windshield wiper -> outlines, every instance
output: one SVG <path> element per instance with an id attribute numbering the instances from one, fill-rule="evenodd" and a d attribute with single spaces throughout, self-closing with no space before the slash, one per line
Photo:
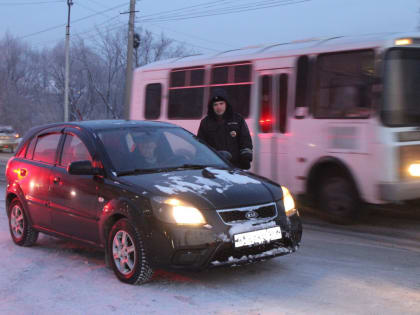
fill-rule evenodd
<path id="1" fill-rule="evenodd" d="M 117 176 L 122 176 L 140 174 L 145 174 L 163 172 L 167 172 L 179 170 L 190 169 L 203 169 L 207 167 L 216 167 L 212 165 L 192 164 L 184 164 L 179 166 L 169 167 L 156 168 L 146 169 L 136 169 L 124 171 L 117 171 Z M 223 168 L 221 167 L 215 166 L 217 167 L 215 168 Z"/>
<path id="2" fill-rule="evenodd" d="M 117 171 L 117 176 L 124 176 L 128 175 L 143 174 L 152 173 L 156 172 L 163 171 L 162 169 L 158 169 L 154 168 L 156 169 L 137 169 L 122 171 Z"/>
<path id="3" fill-rule="evenodd" d="M 208 167 L 208 165 L 196 164 L 183 164 L 183 165 L 171 168 L 174 169 L 203 169 L 207 167 Z"/>

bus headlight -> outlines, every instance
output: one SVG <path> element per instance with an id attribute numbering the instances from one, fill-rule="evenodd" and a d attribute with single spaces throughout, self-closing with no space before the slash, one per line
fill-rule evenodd
<path id="1" fill-rule="evenodd" d="M 412 163 L 414 164 L 410 164 L 409 168 L 408 166 L 408 171 L 411 176 L 416 177 L 420 177 L 420 163 Z"/>
<path id="2" fill-rule="evenodd" d="M 155 212 L 156 216 L 163 221 L 170 223 L 174 223 L 182 225 L 202 225 L 206 223 L 204 217 L 200 211 L 196 208 L 185 203 L 178 199 L 173 198 L 165 199 L 158 197 L 152 200 L 159 203 L 154 205 L 157 208 Z"/>
<path id="3" fill-rule="evenodd" d="M 420 176 L 420 145 L 408 145 L 404 146 L 399 146 L 399 160 L 400 158 L 399 165 L 400 180 L 418 180 Z"/>
<path id="4" fill-rule="evenodd" d="M 290 216 L 296 213 L 297 211 L 294 200 L 290 192 L 286 187 L 282 186 L 281 187 L 283 194 L 283 203 L 286 215 L 289 216 Z"/>

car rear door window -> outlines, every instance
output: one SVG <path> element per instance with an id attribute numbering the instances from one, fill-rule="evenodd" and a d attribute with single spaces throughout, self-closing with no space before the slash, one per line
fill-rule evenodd
<path id="1" fill-rule="evenodd" d="M 51 164 L 54 164 L 56 156 L 57 147 L 61 136 L 58 132 L 53 134 L 49 134 L 38 137 L 38 139 L 33 155 L 33 160 Z"/>

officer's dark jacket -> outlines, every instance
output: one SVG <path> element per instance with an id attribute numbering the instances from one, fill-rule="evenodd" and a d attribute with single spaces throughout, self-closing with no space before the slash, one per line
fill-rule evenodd
<path id="1" fill-rule="evenodd" d="M 222 150 L 230 152 L 232 156 L 231 162 L 236 166 L 240 167 L 239 160 L 240 151 L 247 148 L 251 150 L 253 149 L 251 137 L 246 123 L 242 116 L 233 112 L 231 105 L 226 100 L 226 110 L 223 115 L 223 119 L 219 120 L 213 109 L 213 103 L 210 101 L 208 105 L 208 111 L 207 116 L 203 119 L 201 121 L 197 137 L 204 141 L 210 146 L 219 151 Z"/>

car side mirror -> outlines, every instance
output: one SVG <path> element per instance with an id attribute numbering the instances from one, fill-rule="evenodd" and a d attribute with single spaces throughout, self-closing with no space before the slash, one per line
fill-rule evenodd
<path id="1" fill-rule="evenodd" d="M 99 168 L 95 168 L 93 167 L 91 162 L 87 160 L 83 160 L 85 161 L 77 161 L 70 163 L 70 164 L 67 169 L 68 173 L 74 175 L 98 175 L 102 172 Z"/>
<path id="2" fill-rule="evenodd" d="M 224 158 L 229 161 L 233 158 L 232 157 L 231 153 L 227 151 L 221 150 L 222 151 L 218 151 L 219 155 L 220 155 Z"/>

